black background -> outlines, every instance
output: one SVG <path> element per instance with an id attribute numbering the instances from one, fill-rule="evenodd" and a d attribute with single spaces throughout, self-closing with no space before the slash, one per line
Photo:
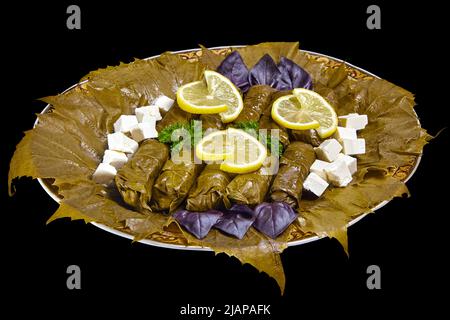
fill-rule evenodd
<path id="1" fill-rule="evenodd" d="M 366 27 L 366 9 L 371 2 L 361 2 L 360 4 L 288 2 L 280 1 L 264 4 L 262 1 L 244 7 L 244 2 L 185 2 L 183 5 L 161 0 L 158 5 L 128 1 L 120 4 L 99 2 L 95 5 L 86 1 L 54 3 L 16 4 L 2 8 L 2 111 L 7 114 L 3 116 L 1 148 L 2 218 L 2 291 L 8 295 L 4 308 L 20 301 L 24 307 L 33 304 L 32 311 L 37 315 L 56 313 L 55 305 L 72 312 L 112 311 L 113 313 L 140 314 L 149 320 L 164 312 L 164 319 L 183 319 L 178 314 L 180 306 L 190 303 L 204 306 L 220 306 L 234 303 L 272 304 L 272 319 L 300 318 L 308 311 L 319 317 L 332 312 L 339 317 L 357 313 L 355 306 L 364 306 L 361 317 L 376 312 L 385 314 L 394 310 L 402 312 L 426 309 L 430 313 L 436 308 L 426 302 L 431 297 L 437 307 L 439 290 L 448 288 L 448 255 L 446 221 L 448 208 L 443 207 L 448 193 L 448 130 L 427 146 L 418 171 L 408 183 L 412 197 L 407 199 L 397 199 L 349 229 L 350 258 L 347 257 L 335 240 L 327 239 L 288 249 L 282 255 L 287 281 L 285 294 L 282 298 L 274 281 L 247 265 L 243 266 L 237 260 L 211 253 L 163 249 L 134 243 L 102 231 L 83 222 L 56 221 L 46 227 L 45 221 L 58 208 L 35 181 L 23 179 L 18 183 L 15 197 L 6 198 L 7 167 L 15 147 L 27 129 L 31 128 L 37 112 L 46 106 L 35 99 L 63 91 L 91 70 L 169 51 L 193 48 L 200 44 L 207 46 L 254 44 L 262 41 L 299 41 L 302 48 L 337 57 L 364 68 L 416 94 L 416 110 L 424 127 L 433 135 L 448 124 L 448 83 L 438 78 L 448 72 L 444 10 L 436 5 L 425 6 L 406 3 L 395 6 L 380 1 L 382 30 L 368 30 Z M 82 267 L 82 289 L 71 291 L 66 288 L 66 267 L 72 264 Z M 66 27 L 66 9 L 71 3 L 81 7 L 82 30 L 68 30 Z M 366 268 L 373 264 L 381 266 L 381 290 L 368 290 Z M 16 314 L 31 311 L 28 307 L 15 308 Z"/>

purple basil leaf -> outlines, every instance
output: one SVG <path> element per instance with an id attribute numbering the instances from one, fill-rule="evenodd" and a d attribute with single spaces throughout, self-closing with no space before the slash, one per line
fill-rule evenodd
<path id="1" fill-rule="evenodd" d="M 250 86 L 248 80 L 248 73 L 249 73 L 248 69 L 238 51 L 234 51 L 225 58 L 222 62 L 217 69 L 217 71 L 232 81 L 242 92 L 246 92 Z"/>
<path id="2" fill-rule="evenodd" d="M 219 219 L 214 227 L 230 235 L 234 236 L 239 239 L 242 239 L 255 220 L 255 213 L 252 209 L 245 205 L 234 204 L 230 209 L 226 211 L 224 215 Z"/>
<path id="3" fill-rule="evenodd" d="M 312 83 L 312 79 L 308 72 L 291 60 L 284 57 L 281 57 L 278 68 L 281 73 L 274 88 L 278 90 L 291 90 L 295 88 L 301 88 L 312 89 L 313 85 Z"/>
<path id="4" fill-rule="evenodd" d="M 262 203 L 255 208 L 256 219 L 253 225 L 255 228 L 264 234 L 274 239 L 284 231 L 297 217 L 296 212 L 287 204 L 283 202 L 274 202 L 272 203 Z"/>
<path id="5" fill-rule="evenodd" d="M 280 78 L 281 73 L 271 56 L 267 54 L 265 54 L 251 69 L 249 73 L 249 80 L 250 86 L 257 85 L 266 85 L 273 86 L 277 83 L 279 76 Z"/>
<path id="6" fill-rule="evenodd" d="M 204 212 L 191 212 L 187 210 L 180 210 L 173 214 L 173 216 L 178 222 L 182 226 L 196 237 L 199 239 L 201 239 L 205 237 L 218 220 L 223 214 L 222 212 L 215 210 L 211 210 Z"/>

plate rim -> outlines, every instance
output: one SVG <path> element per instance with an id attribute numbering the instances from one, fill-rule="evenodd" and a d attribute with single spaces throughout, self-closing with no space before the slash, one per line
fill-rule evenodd
<path id="1" fill-rule="evenodd" d="M 209 252 L 214 251 L 208 247 L 165 243 L 149 239 L 142 239 L 135 242 L 158 247 L 180 250 L 195 251 L 204 251 Z M 350 67 L 358 70 L 377 79 L 381 79 L 379 76 L 360 67 L 356 66 L 341 59 L 325 54 L 319 53 L 314 51 L 299 49 L 301 51 L 312 55 L 324 57 L 334 61 L 344 63 Z M 121 237 L 134 241 L 134 236 L 125 232 L 118 230 L 97 222 L 91 222 L 89 223 L 102 230 Z M 367 216 L 368 214 L 373 213 L 388 204 L 391 200 L 384 200 L 369 211 L 362 214 L 353 219 L 347 224 L 347 228 L 355 224 Z M 306 238 L 288 242 L 287 245 L 289 247 L 302 245 L 311 242 L 327 237 L 326 235 L 313 235 Z M 48 186 L 43 178 L 37 178 L 38 182 L 48 195 L 56 202 L 60 205 L 61 199 Z M 408 182 L 415 173 L 422 159 L 422 153 L 418 155 L 418 156 L 412 169 L 408 175 L 404 180 L 404 183 Z M 239 48 L 249 46 L 247 45 L 232 45 L 230 46 L 221 46 L 211 47 L 207 49 L 216 50 L 230 48 Z M 201 48 L 196 48 L 192 49 L 186 49 L 175 51 L 170 51 L 171 54 L 181 54 L 201 50 Z M 61 94 L 63 94 L 89 81 L 88 80 L 84 80 L 75 84 L 64 90 Z M 49 103 L 39 114 L 47 113 L 51 107 Z M 142 59 L 145 60 L 149 60 L 157 58 L 162 54 L 158 54 Z M 33 128 L 35 128 L 39 121 L 38 116 L 33 124 Z M 419 119 L 416 113 L 417 119 L 420 125 Z"/>

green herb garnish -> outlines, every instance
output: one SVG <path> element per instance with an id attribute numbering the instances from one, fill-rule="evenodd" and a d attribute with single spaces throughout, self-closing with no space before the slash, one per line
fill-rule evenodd
<path id="1" fill-rule="evenodd" d="M 158 140 L 163 143 L 168 144 L 172 150 L 180 150 L 183 145 L 188 144 L 191 146 L 195 145 L 199 141 L 194 141 L 201 137 L 202 130 L 201 128 L 200 121 L 196 120 L 192 120 L 188 123 L 176 123 L 168 126 L 161 130 L 158 135 Z"/>
<path id="2" fill-rule="evenodd" d="M 274 153 L 281 156 L 283 152 L 283 146 L 280 141 L 276 138 L 269 135 L 264 135 L 264 138 L 259 132 L 259 123 L 255 121 L 245 121 L 234 124 L 235 129 L 240 129 L 255 137 L 259 139 L 259 141 L 265 145 L 269 151 L 272 151 L 272 145 L 274 145 L 275 151 Z"/>

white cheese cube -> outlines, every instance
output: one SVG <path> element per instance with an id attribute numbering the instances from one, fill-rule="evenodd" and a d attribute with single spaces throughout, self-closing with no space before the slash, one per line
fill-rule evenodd
<path id="1" fill-rule="evenodd" d="M 143 120 L 139 122 L 142 123 L 149 123 L 153 126 L 156 126 L 156 123 L 157 119 L 153 116 L 146 114 L 145 114 L 142 119 Z"/>
<path id="2" fill-rule="evenodd" d="M 139 142 L 145 139 L 154 138 L 158 137 L 158 134 L 155 128 L 155 125 L 147 122 L 143 123 L 140 123 L 131 129 L 131 134 L 134 140 L 138 142 Z"/>
<path id="3" fill-rule="evenodd" d="M 332 184 L 337 187 L 344 187 L 348 185 L 351 181 L 352 180 L 352 176 L 344 160 L 337 160 L 332 163 L 329 167 L 324 170 L 327 174 L 328 181 Z"/>
<path id="4" fill-rule="evenodd" d="M 305 180 L 303 184 L 303 188 L 311 192 L 317 196 L 320 197 L 329 185 L 327 181 L 326 181 L 318 175 L 313 172 L 311 172 Z"/>
<path id="5" fill-rule="evenodd" d="M 357 139 L 357 136 L 356 129 L 350 128 L 341 127 L 337 127 L 337 129 L 335 133 L 335 138 L 340 142 L 344 139 Z"/>
<path id="6" fill-rule="evenodd" d="M 327 175 L 325 171 L 325 169 L 329 167 L 331 163 L 324 161 L 316 159 L 310 168 L 310 172 L 312 172 L 316 174 L 325 180 L 327 179 Z"/>
<path id="7" fill-rule="evenodd" d="M 158 107 L 156 106 L 150 105 L 152 106 L 148 106 L 140 107 L 135 109 L 135 111 L 136 117 L 139 123 L 143 122 L 144 117 L 149 118 L 153 117 L 157 121 L 161 120 L 162 118 Z"/>
<path id="8" fill-rule="evenodd" d="M 328 139 L 323 142 L 318 146 L 320 147 L 316 147 L 315 150 L 317 157 L 321 160 L 330 162 L 334 161 L 342 149 L 342 147 L 340 143 L 335 139 Z"/>
<path id="9" fill-rule="evenodd" d="M 175 101 L 172 99 L 164 95 L 159 97 L 153 102 L 153 105 L 155 105 L 166 112 L 170 110 L 170 109 L 173 105 Z"/>
<path id="10" fill-rule="evenodd" d="M 365 127 L 368 123 L 368 119 L 367 115 L 362 115 L 351 113 L 351 114 L 344 116 L 342 116 L 338 117 L 340 125 L 347 128 L 352 128 L 356 130 L 360 130 L 365 128 Z"/>
<path id="11" fill-rule="evenodd" d="M 118 151 L 126 153 L 134 153 L 138 148 L 138 143 L 132 139 L 131 139 L 124 134 L 120 132 L 116 132 L 118 133 L 108 134 L 107 138 L 108 140 L 108 149 L 116 151 Z"/>
<path id="12" fill-rule="evenodd" d="M 118 120 L 114 123 L 114 131 L 117 132 L 129 132 L 132 127 L 138 123 L 138 121 L 135 115 L 121 115 Z"/>
<path id="13" fill-rule="evenodd" d="M 342 142 L 343 149 L 343 153 L 347 155 L 351 155 L 364 154 L 365 152 L 365 139 L 361 138 L 357 139 L 343 139 Z"/>
<path id="14" fill-rule="evenodd" d="M 128 160 L 128 158 L 126 154 L 122 152 L 111 150 L 106 150 L 103 156 L 103 163 L 109 164 L 113 166 L 117 169 L 120 169 Z"/>
<path id="15" fill-rule="evenodd" d="M 116 168 L 109 164 L 105 163 L 100 163 L 97 168 L 93 174 L 92 178 L 96 183 L 105 184 L 109 184 L 114 178 L 117 172 Z"/>
<path id="16" fill-rule="evenodd" d="M 336 161 L 337 161 L 341 160 L 345 162 L 349 170 L 352 175 L 357 172 L 357 159 L 354 157 L 340 153 L 337 158 Z"/>

